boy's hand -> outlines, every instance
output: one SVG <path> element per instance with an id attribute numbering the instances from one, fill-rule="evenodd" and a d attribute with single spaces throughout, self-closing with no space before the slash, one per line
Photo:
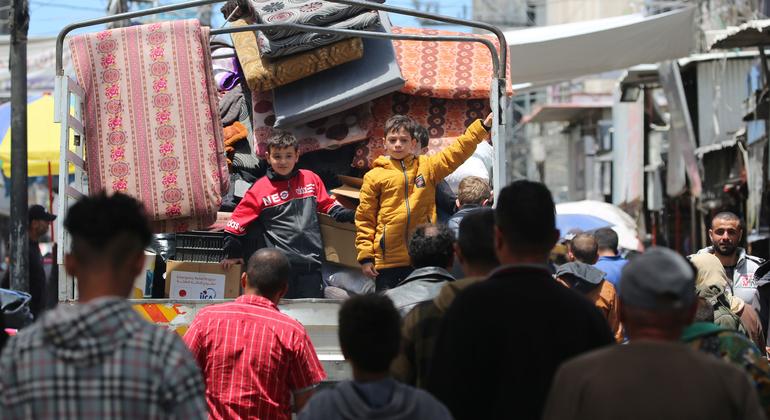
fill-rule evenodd
<path id="1" fill-rule="evenodd" d="M 375 279 L 378 275 L 379 274 L 375 268 L 374 263 L 369 262 L 367 263 L 362 264 L 362 273 L 366 276 L 372 279 Z"/>
<path id="2" fill-rule="evenodd" d="M 490 128 L 490 130 L 493 125 L 493 113 L 489 113 L 488 115 L 483 122 L 483 125 Z"/>
<path id="3" fill-rule="evenodd" d="M 230 259 L 226 259 L 222 260 L 220 264 L 224 270 L 229 270 L 229 268 L 235 265 L 242 264 L 244 264 L 244 260 L 241 258 L 234 258 Z"/>

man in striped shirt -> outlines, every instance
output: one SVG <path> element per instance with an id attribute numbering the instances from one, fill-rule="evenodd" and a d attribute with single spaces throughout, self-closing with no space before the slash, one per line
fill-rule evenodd
<path id="1" fill-rule="evenodd" d="M 274 248 L 266 248 L 258 251 L 249 259 L 246 272 L 241 279 L 244 292 L 235 302 L 210 306 L 200 310 L 183 339 L 195 356 L 204 374 L 206 385 L 206 396 L 210 418 L 219 419 L 251 418 L 268 419 L 291 419 L 291 397 L 293 393 L 295 411 L 299 410 L 311 396 L 315 387 L 326 377 L 309 337 L 301 324 L 278 310 L 277 303 L 286 292 L 289 273 L 289 263 L 282 251 Z"/>

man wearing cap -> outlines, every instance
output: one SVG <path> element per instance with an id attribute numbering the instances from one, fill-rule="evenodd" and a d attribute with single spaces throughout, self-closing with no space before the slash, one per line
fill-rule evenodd
<path id="1" fill-rule="evenodd" d="M 631 343 L 627 345 L 602 348 L 577 357 L 563 364 L 556 374 L 547 401 L 543 419 L 654 419 L 763 419 L 764 415 L 755 390 L 744 372 L 737 368 L 693 349 L 679 342 L 683 329 L 692 322 L 698 304 L 695 294 L 695 270 L 685 259 L 671 250 L 655 247 L 628 263 L 622 272 L 620 287 L 621 318 Z"/>
<path id="2" fill-rule="evenodd" d="M 29 262 L 29 289 L 31 297 L 30 305 L 30 309 L 36 320 L 47 307 L 48 296 L 57 291 L 52 289 L 51 285 L 57 286 L 55 275 L 57 271 L 54 266 L 51 271 L 51 279 L 47 281 L 43 264 L 43 258 L 39 246 L 40 239 L 49 231 L 51 223 L 56 219 L 56 216 L 47 212 L 43 206 L 39 205 L 31 205 L 28 210 Z M 55 246 L 52 251 L 55 259 L 56 249 Z"/>

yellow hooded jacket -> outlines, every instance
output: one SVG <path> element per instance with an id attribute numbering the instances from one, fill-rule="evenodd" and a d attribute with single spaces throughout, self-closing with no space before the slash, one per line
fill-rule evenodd
<path id="1" fill-rule="evenodd" d="M 365 174 L 360 194 L 360 203 L 357 208 L 355 217 L 357 258 L 360 263 L 374 262 L 376 269 L 409 266 L 408 243 L 410 236 L 420 224 L 435 222 L 436 216 L 435 191 L 437 183 L 454 171 L 473 154 L 478 143 L 484 140 L 487 132 L 479 119 L 467 128 L 466 132 L 441 152 L 432 156 L 409 156 L 400 161 L 386 156 L 379 157 L 373 163 L 373 168 Z"/>

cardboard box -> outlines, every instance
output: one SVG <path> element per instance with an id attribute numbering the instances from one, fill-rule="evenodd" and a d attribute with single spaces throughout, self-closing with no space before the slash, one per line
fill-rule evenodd
<path id="1" fill-rule="evenodd" d="M 360 266 L 357 260 L 357 252 L 355 246 L 355 237 L 356 231 L 354 223 L 341 223 L 336 221 L 326 214 L 318 213 L 318 216 L 326 261 L 350 267 L 359 268 Z"/>
<path id="2" fill-rule="evenodd" d="M 330 191 L 335 197 L 344 207 L 354 209 L 359 204 L 360 198 L 360 189 L 363 182 L 362 178 L 350 177 L 351 176 L 338 175 L 337 177 L 343 185 Z"/>
<path id="3" fill-rule="evenodd" d="M 235 298 L 240 295 L 240 283 L 241 265 L 236 265 L 225 271 L 219 263 L 209 263 L 187 262 L 169 260 L 167 263 L 166 276 L 165 296 L 172 299 L 216 299 Z"/>

